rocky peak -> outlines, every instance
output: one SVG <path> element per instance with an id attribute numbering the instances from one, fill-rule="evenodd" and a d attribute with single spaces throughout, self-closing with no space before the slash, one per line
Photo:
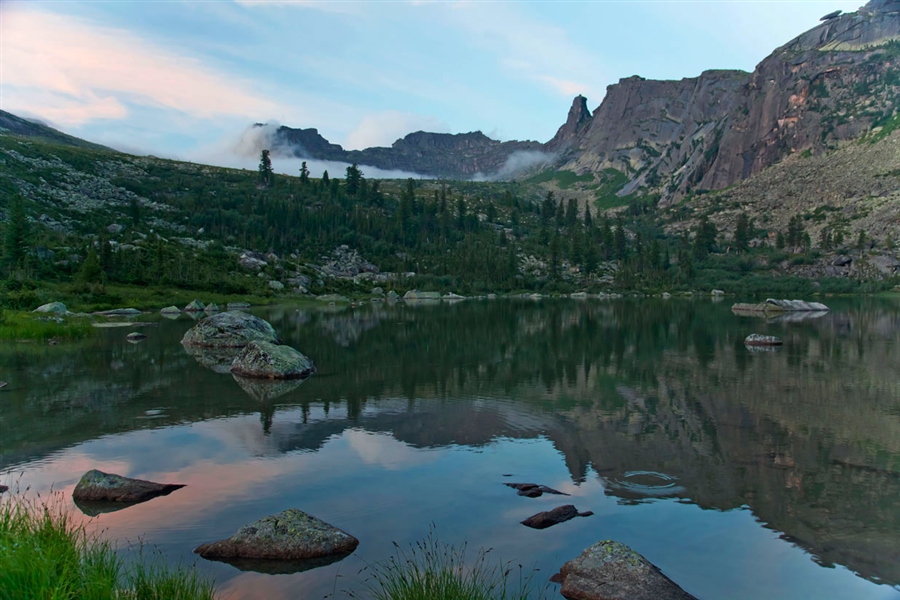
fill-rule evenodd
<path id="1" fill-rule="evenodd" d="M 872 0 L 858 10 L 859 14 L 865 14 L 872 15 L 888 13 L 895 13 L 900 12 L 900 0 Z"/>
<path id="2" fill-rule="evenodd" d="M 417 131 L 406 136 L 393 143 L 392 148 L 400 150 L 409 149 L 431 149 L 454 150 L 497 145 L 501 142 L 489 138 L 480 131 L 459 134 L 434 133 L 421 131 Z"/>
<path id="3" fill-rule="evenodd" d="M 564 125 L 560 127 L 555 136 L 547 144 L 547 148 L 554 151 L 562 149 L 567 146 L 576 136 L 581 131 L 592 121 L 592 114 L 587 106 L 587 100 L 582 94 L 575 97 L 569 111 L 567 119 Z"/>

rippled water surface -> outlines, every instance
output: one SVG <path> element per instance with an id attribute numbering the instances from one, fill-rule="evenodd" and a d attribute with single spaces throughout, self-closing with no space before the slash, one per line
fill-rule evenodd
<path id="1" fill-rule="evenodd" d="M 443 541 L 488 548 L 499 558 L 537 569 L 540 582 L 597 540 L 614 539 L 632 546 L 698 598 L 900 598 L 900 305 L 873 300 L 833 300 L 831 313 L 814 318 L 769 321 L 733 315 L 727 304 L 700 300 L 621 302 L 511 301 L 309 309 L 269 308 L 253 311 L 271 322 L 284 340 L 313 358 L 320 372 L 302 384 L 266 386 L 237 381 L 212 362 L 186 354 L 178 342 L 193 320 L 152 318 L 145 342 L 126 343 L 127 328 L 102 330 L 96 340 L 50 347 L 32 344 L 0 344 L 0 419 L 0 482 L 45 495 L 54 489 L 68 505 L 78 477 L 91 468 L 188 487 L 153 501 L 82 520 L 125 547 L 141 541 L 159 549 L 170 562 L 194 563 L 217 581 L 226 598 L 340 598 L 365 587 L 364 565 L 387 557 L 394 548 L 422 539 L 433 525 Z M 338 563 L 296 574 L 265 574 L 195 558 L 194 546 L 228 536 L 243 524 L 291 507 L 312 513 L 361 539 L 357 553 Z M 594 514 L 541 531 L 518 524 L 530 515 L 568 502 Z M 741 341 L 752 332 L 779 335 L 786 345 L 775 352 L 750 352 Z M 504 482 L 535 482 L 572 495 L 522 498 Z M 547 598 L 558 597 L 558 586 L 548 584 Z"/>

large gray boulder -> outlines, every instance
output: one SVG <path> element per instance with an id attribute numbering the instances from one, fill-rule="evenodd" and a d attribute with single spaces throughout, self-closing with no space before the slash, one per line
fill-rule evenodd
<path id="1" fill-rule="evenodd" d="M 297 509 L 290 509 L 241 527 L 231 538 L 201 545 L 193 551 L 206 559 L 258 559 L 290 561 L 349 554 L 356 548 L 359 542 L 355 537 L 317 518 Z"/>
<path id="2" fill-rule="evenodd" d="M 246 345 L 242 351 L 234 359 L 230 369 L 235 376 L 265 379 L 301 379 L 312 375 L 316 370 L 312 361 L 300 352 L 289 346 L 275 344 L 262 341 L 258 342 L 254 341 Z"/>
<path id="3" fill-rule="evenodd" d="M 68 311 L 66 305 L 60 302 L 51 302 L 36 308 L 33 312 L 45 313 L 58 314 L 66 314 Z"/>
<path id="4" fill-rule="evenodd" d="M 73 491 L 73 499 L 82 501 L 101 502 L 142 502 L 158 496 L 166 495 L 185 486 L 180 484 L 161 484 L 143 480 L 129 478 L 96 470 L 91 470 L 84 474 Z"/>
<path id="5" fill-rule="evenodd" d="M 205 308 L 204 304 L 195 298 L 194 300 L 187 305 L 184 309 L 185 312 L 202 312 Z"/>
<path id="6" fill-rule="evenodd" d="M 588 548 L 577 558 L 564 564 L 560 571 L 551 580 L 561 584 L 561 595 L 570 600 L 697 600 L 694 596 L 687 593 L 642 556 L 624 544 L 608 540 L 599 542 Z"/>
<path id="7" fill-rule="evenodd" d="M 279 341 L 276 332 L 269 323 L 258 317 L 239 311 L 229 311 L 207 317 L 201 320 L 192 328 L 185 333 L 181 343 L 186 346 L 192 345 L 213 348 L 241 348 L 253 341 L 276 343 Z"/>
<path id="8" fill-rule="evenodd" d="M 429 300 L 427 301 L 441 300 L 441 296 L 440 292 L 428 292 L 416 290 L 411 290 L 406 292 L 402 299 L 405 301 L 418 301 Z"/>

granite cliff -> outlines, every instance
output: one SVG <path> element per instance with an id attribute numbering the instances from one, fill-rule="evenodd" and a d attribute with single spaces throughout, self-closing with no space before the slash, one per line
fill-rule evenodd
<path id="1" fill-rule="evenodd" d="M 896 118 L 900 98 L 900 3 L 896 0 L 874 0 L 856 12 L 832 17 L 774 51 L 750 73 L 738 71 L 706 71 L 698 77 L 676 81 L 653 81 L 631 76 L 610 87 L 601 105 L 574 134 L 570 119 L 548 145 L 561 152 L 559 167 L 579 174 L 613 168 L 626 174 L 630 180 L 619 192 L 624 195 L 642 189 L 660 194 L 664 204 L 696 190 L 722 189 L 751 176 L 796 152 L 825 153 L 843 141 L 876 132 Z M 583 100 L 577 97 L 572 111 L 577 111 Z"/>
<path id="2" fill-rule="evenodd" d="M 285 151 L 301 157 L 342 161 L 444 177 L 466 179 L 478 174 L 509 176 L 509 157 L 520 151 L 544 151 L 554 168 L 608 179 L 609 168 L 621 172 L 628 180 L 617 192 L 621 195 L 658 193 L 664 205 L 696 191 L 721 189 L 750 177 L 794 153 L 808 151 L 816 155 L 824 154 L 844 141 L 879 132 L 878 127 L 894 128 L 900 99 L 900 0 L 873 0 L 854 13 L 826 15 L 822 23 L 779 48 L 761 62 L 752 73 L 718 69 L 678 81 L 655 81 L 632 76 L 610 86 L 600 106 L 591 113 L 585 97 L 576 96 L 565 123 L 548 143 L 494 141 L 480 132 L 453 135 L 418 132 L 405 136 L 390 147 L 348 151 L 324 139 L 315 129 L 279 128 L 276 134 Z"/>

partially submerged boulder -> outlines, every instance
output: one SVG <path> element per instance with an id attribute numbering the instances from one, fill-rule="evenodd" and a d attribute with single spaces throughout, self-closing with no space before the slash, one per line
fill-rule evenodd
<path id="1" fill-rule="evenodd" d="M 147 335 L 139 332 L 132 332 L 126 335 L 126 341 L 133 343 L 137 343 L 147 338 Z"/>
<path id="2" fill-rule="evenodd" d="M 428 292 L 416 290 L 410 290 L 405 293 L 403 297 L 404 301 L 440 300 L 442 295 L 438 292 Z"/>
<path id="3" fill-rule="evenodd" d="M 599 542 L 588 548 L 577 558 L 564 564 L 560 572 L 550 580 L 561 584 L 561 595 L 570 600 L 697 600 L 694 596 L 686 592 L 642 556 L 624 544 L 608 540 Z"/>
<path id="4" fill-rule="evenodd" d="M 289 346 L 260 341 L 252 341 L 245 346 L 242 352 L 235 357 L 230 369 L 231 373 L 243 377 L 266 379 L 301 379 L 312 375 L 316 370 L 312 361 L 300 352 Z"/>
<path id="5" fill-rule="evenodd" d="M 522 521 L 522 524 L 535 529 L 545 529 L 572 519 L 576 517 L 585 517 L 593 515 L 593 511 L 579 512 L 574 505 L 563 505 L 555 508 L 549 511 L 544 511 L 536 514 Z"/>
<path id="6" fill-rule="evenodd" d="M 754 333 L 746 337 L 743 343 L 747 346 L 764 347 L 771 347 L 783 345 L 783 340 L 775 336 L 770 336 Z"/>
<path id="7" fill-rule="evenodd" d="M 160 310 L 160 313 L 164 315 L 173 314 L 177 315 L 181 313 L 181 310 L 179 309 L 175 306 L 170 306 L 164 308 Z"/>
<path id="8" fill-rule="evenodd" d="M 260 559 L 286 561 L 307 559 L 338 555 L 345 555 L 353 552 L 360 542 L 355 537 L 317 518 L 297 509 L 290 509 L 241 527 L 231 538 L 199 546 L 193 551 L 204 558 L 221 560 L 234 559 Z"/>
<path id="9" fill-rule="evenodd" d="M 216 314 L 202 319 L 192 328 L 185 333 L 181 343 L 186 346 L 191 345 L 215 348 L 242 348 L 252 341 L 260 341 L 274 343 L 279 341 L 276 332 L 269 323 L 258 317 L 239 311 L 229 311 Z"/>
<path id="10" fill-rule="evenodd" d="M 204 312 L 208 313 L 212 313 L 219 312 L 220 310 L 219 306 L 215 303 L 211 303 L 207 305 L 206 305 L 204 309 Z"/>
<path id="11" fill-rule="evenodd" d="M 101 316 L 112 317 L 129 317 L 139 315 L 143 312 L 134 308 L 119 308 L 104 311 L 100 311 L 93 314 Z"/>
<path id="12" fill-rule="evenodd" d="M 547 486 L 530 483 L 505 483 L 506 486 L 517 490 L 518 495 L 533 498 L 542 496 L 543 494 L 562 495 L 568 496 L 569 494 L 564 493 Z"/>
<path id="13" fill-rule="evenodd" d="M 196 299 L 195 299 L 184 308 L 184 312 L 200 312 L 204 311 L 205 307 L 203 303 Z"/>
<path id="14" fill-rule="evenodd" d="M 133 503 L 142 502 L 160 496 L 166 495 L 185 486 L 181 484 L 163 484 L 106 473 L 98 470 L 91 470 L 83 475 L 73 492 L 73 498 L 77 500 L 99 502 L 128 502 Z"/>
<path id="15" fill-rule="evenodd" d="M 827 311 L 830 309 L 825 305 L 818 302 L 809 302 L 801 300 L 780 300 L 769 298 L 764 303 L 756 304 L 735 303 L 732 307 L 732 311 L 739 314 L 744 313 L 753 313 L 778 314 L 788 312 L 821 311 Z"/>

